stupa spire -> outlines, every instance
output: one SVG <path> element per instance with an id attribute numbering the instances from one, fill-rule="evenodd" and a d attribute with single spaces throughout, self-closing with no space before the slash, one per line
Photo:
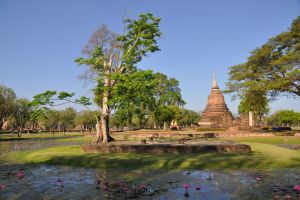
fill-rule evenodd
<path id="1" fill-rule="evenodd" d="M 213 73 L 213 80 L 212 89 L 219 89 L 217 82 L 215 73 Z"/>

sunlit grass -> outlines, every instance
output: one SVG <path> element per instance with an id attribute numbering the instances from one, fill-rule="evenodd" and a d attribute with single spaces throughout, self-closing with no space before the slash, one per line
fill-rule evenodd
<path id="1" fill-rule="evenodd" d="M 220 139 L 223 140 L 230 140 L 244 143 L 245 142 L 252 142 L 268 144 L 299 144 L 300 146 L 300 137 L 298 136 L 268 136 L 258 136 L 254 137 L 230 137 L 226 138 L 226 137 Z"/>
<path id="2" fill-rule="evenodd" d="M 292 150 L 269 144 L 247 142 L 251 147 L 254 153 L 242 154 L 231 154 L 227 153 L 219 154 L 214 153 L 200 154 L 186 154 L 178 155 L 166 154 L 162 155 L 150 154 L 116 153 L 110 154 L 90 153 L 86 153 L 82 151 L 80 146 L 56 147 L 48 148 L 40 150 L 36 150 L 23 152 L 14 152 L 1 156 L 2 161 L 16 163 L 62 165 L 109 169 L 110 168 L 120 168 L 145 170 L 158 169 L 204 169 L 225 170 L 248 169 L 269 169 L 292 168 L 300 166 L 300 151 Z"/>

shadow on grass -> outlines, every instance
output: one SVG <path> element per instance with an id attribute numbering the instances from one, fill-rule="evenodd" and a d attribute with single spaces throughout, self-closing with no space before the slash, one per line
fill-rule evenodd
<path id="1" fill-rule="evenodd" d="M 264 169 L 269 168 L 292 167 L 300 166 L 300 159 L 290 163 L 277 163 L 265 158 L 257 153 L 241 154 L 222 154 L 208 153 L 210 154 L 192 155 L 170 155 L 136 154 L 90 154 L 71 156 L 59 156 L 51 157 L 42 163 L 53 165 L 57 165 L 74 166 L 95 168 L 108 169 L 130 169 L 134 170 L 143 169 L 169 169 L 167 170 L 176 169 L 194 169 L 192 170 L 201 169 L 228 170 L 247 169 Z"/>

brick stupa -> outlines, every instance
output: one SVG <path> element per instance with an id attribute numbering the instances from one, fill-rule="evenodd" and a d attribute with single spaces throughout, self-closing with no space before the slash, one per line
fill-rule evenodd
<path id="1" fill-rule="evenodd" d="M 211 92 L 209 96 L 208 97 L 208 102 L 206 107 L 202 114 L 202 117 L 200 122 L 199 123 L 200 126 L 213 127 L 227 127 L 232 126 L 233 122 L 234 119 L 225 102 L 224 97 L 219 88 L 214 74 L 213 79 L 213 83 Z"/>

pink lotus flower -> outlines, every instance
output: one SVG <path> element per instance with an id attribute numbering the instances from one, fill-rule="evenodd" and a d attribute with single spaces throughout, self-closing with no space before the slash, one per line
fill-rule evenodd
<path id="1" fill-rule="evenodd" d="M 276 200 L 280 199 L 280 195 L 279 194 L 275 194 L 277 195 L 274 195 L 273 199 Z"/>
<path id="2" fill-rule="evenodd" d="M 190 185 L 186 183 L 185 182 L 183 186 L 185 190 L 188 190 L 190 187 Z"/>
<path id="3" fill-rule="evenodd" d="M 23 178 L 25 174 L 24 171 L 18 171 L 16 175 L 19 179 Z"/>
<path id="4" fill-rule="evenodd" d="M 287 194 L 284 196 L 284 200 L 285 198 L 287 200 L 292 198 L 293 197 L 289 194 Z"/>
<path id="5" fill-rule="evenodd" d="M 255 177 L 256 181 L 261 181 L 263 179 L 260 177 L 256 177 L 256 179 Z"/>
<path id="6" fill-rule="evenodd" d="M 196 190 L 198 191 L 201 190 L 201 186 L 196 186 L 195 189 Z"/>
<path id="7" fill-rule="evenodd" d="M 293 189 L 299 192 L 300 190 L 300 185 L 294 185 Z"/>
<path id="8" fill-rule="evenodd" d="M 123 190 L 126 194 L 129 190 L 127 187 L 124 187 Z"/>
<path id="9" fill-rule="evenodd" d="M 145 189 L 147 187 L 143 184 L 141 184 L 138 189 L 141 190 Z"/>
<path id="10" fill-rule="evenodd" d="M 4 184 L 0 184 L 0 190 L 4 190 L 6 187 L 6 185 Z"/>

